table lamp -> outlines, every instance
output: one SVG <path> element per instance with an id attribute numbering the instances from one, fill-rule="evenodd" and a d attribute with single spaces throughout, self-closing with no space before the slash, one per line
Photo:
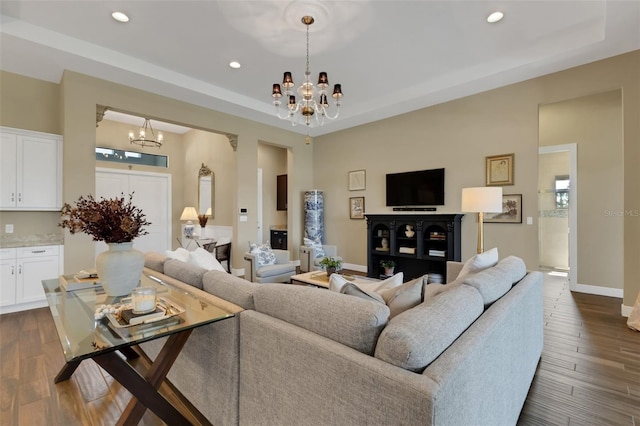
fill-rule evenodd
<path id="1" fill-rule="evenodd" d="M 478 213 L 478 229 L 477 254 L 484 252 L 483 243 L 483 213 L 492 212 L 502 212 L 502 187 L 472 187 L 472 188 L 462 188 L 462 205 L 461 210 L 464 212 L 471 212 Z"/>
<path id="2" fill-rule="evenodd" d="M 193 221 L 198 221 L 198 215 L 196 209 L 193 207 L 185 207 L 180 218 L 181 221 L 188 221 L 184 228 L 184 235 L 189 238 L 193 237 L 194 230 Z"/>

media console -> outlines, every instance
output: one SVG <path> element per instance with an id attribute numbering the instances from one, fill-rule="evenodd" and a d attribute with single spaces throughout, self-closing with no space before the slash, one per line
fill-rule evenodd
<path id="1" fill-rule="evenodd" d="M 446 261 L 461 261 L 461 222 L 464 214 L 440 214 L 436 213 L 412 214 L 390 213 L 388 214 L 367 214 L 367 276 L 375 278 L 384 278 L 384 269 L 379 263 L 384 260 L 393 260 L 395 264 L 394 273 L 403 272 L 405 282 L 429 273 L 441 275 L 446 283 Z"/>

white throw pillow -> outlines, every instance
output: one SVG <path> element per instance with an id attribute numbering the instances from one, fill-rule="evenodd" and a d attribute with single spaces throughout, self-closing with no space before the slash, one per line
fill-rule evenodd
<path id="1" fill-rule="evenodd" d="M 304 245 L 313 248 L 315 253 L 315 258 L 324 258 L 326 255 L 322 244 L 320 239 L 317 237 L 313 240 L 305 237 L 304 240 Z"/>
<path id="2" fill-rule="evenodd" d="M 189 251 L 183 248 L 178 248 L 174 251 L 167 250 L 165 253 L 168 258 L 175 259 L 179 260 L 183 262 L 189 262 L 190 255 Z"/>
<path id="3" fill-rule="evenodd" d="M 497 248 L 493 248 L 482 253 L 474 255 L 474 256 L 466 261 L 461 270 L 456 280 L 461 278 L 472 273 L 476 273 L 488 268 L 495 266 L 498 262 L 498 252 Z"/>
<path id="4" fill-rule="evenodd" d="M 394 275 L 380 282 L 378 286 L 373 290 L 377 293 L 380 293 L 386 290 L 399 286 L 403 284 L 403 279 L 404 277 L 403 272 L 399 272 Z"/>
<path id="5" fill-rule="evenodd" d="M 189 263 L 193 264 L 207 270 L 218 270 L 223 272 L 227 272 L 226 271 L 217 260 L 213 255 L 204 249 L 199 247 L 194 251 L 190 253 Z"/>
<path id="6" fill-rule="evenodd" d="M 426 276 L 417 278 L 401 285 L 385 290 L 380 293 L 390 310 L 390 319 L 403 312 L 416 306 L 422 302 L 422 295 L 424 283 Z"/>

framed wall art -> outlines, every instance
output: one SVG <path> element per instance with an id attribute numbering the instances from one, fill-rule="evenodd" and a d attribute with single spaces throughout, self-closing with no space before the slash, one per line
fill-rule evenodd
<path id="1" fill-rule="evenodd" d="M 365 205 L 365 201 L 364 197 L 351 197 L 349 200 L 350 219 L 364 219 Z"/>
<path id="2" fill-rule="evenodd" d="M 514 185 L 514 154 L 506 154 L 500 155 L 486 157 L 486 186 L 493 186 Z"/>
<path id="3" fill-rule="evenodd" d="M 483 223 L 522 223 L 522 194 L 503 194 L 502 199 L 502 212 L 498 213 L 484 213 L 483 218 Z"/>
<path id="4" fill-rule="evenodd" d="M 349 187 L 349 191 L 362 190 L 366 190 L 366 174 L 365 170 L 358 170 L 356 171 L 350 171 L 348 175 Z"/>

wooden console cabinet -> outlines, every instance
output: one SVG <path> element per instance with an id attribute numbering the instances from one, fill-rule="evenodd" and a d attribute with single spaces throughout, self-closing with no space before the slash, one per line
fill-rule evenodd
<path id="1" fill-rule="evenodd" d="M 430 273 L 441 274 L 446 283 L 446 261 L 461 261 L 461 221 L 464 214 L 427 214 L 422 212 L 414 214 L 367 214 L 367 273 L 369 277 L 379 278 L 384 277 L 384 269 L 379 263 L 384 260 L 391 260 L 395 262 L 394 273 L 403 272 L 405 281 Z"/>

